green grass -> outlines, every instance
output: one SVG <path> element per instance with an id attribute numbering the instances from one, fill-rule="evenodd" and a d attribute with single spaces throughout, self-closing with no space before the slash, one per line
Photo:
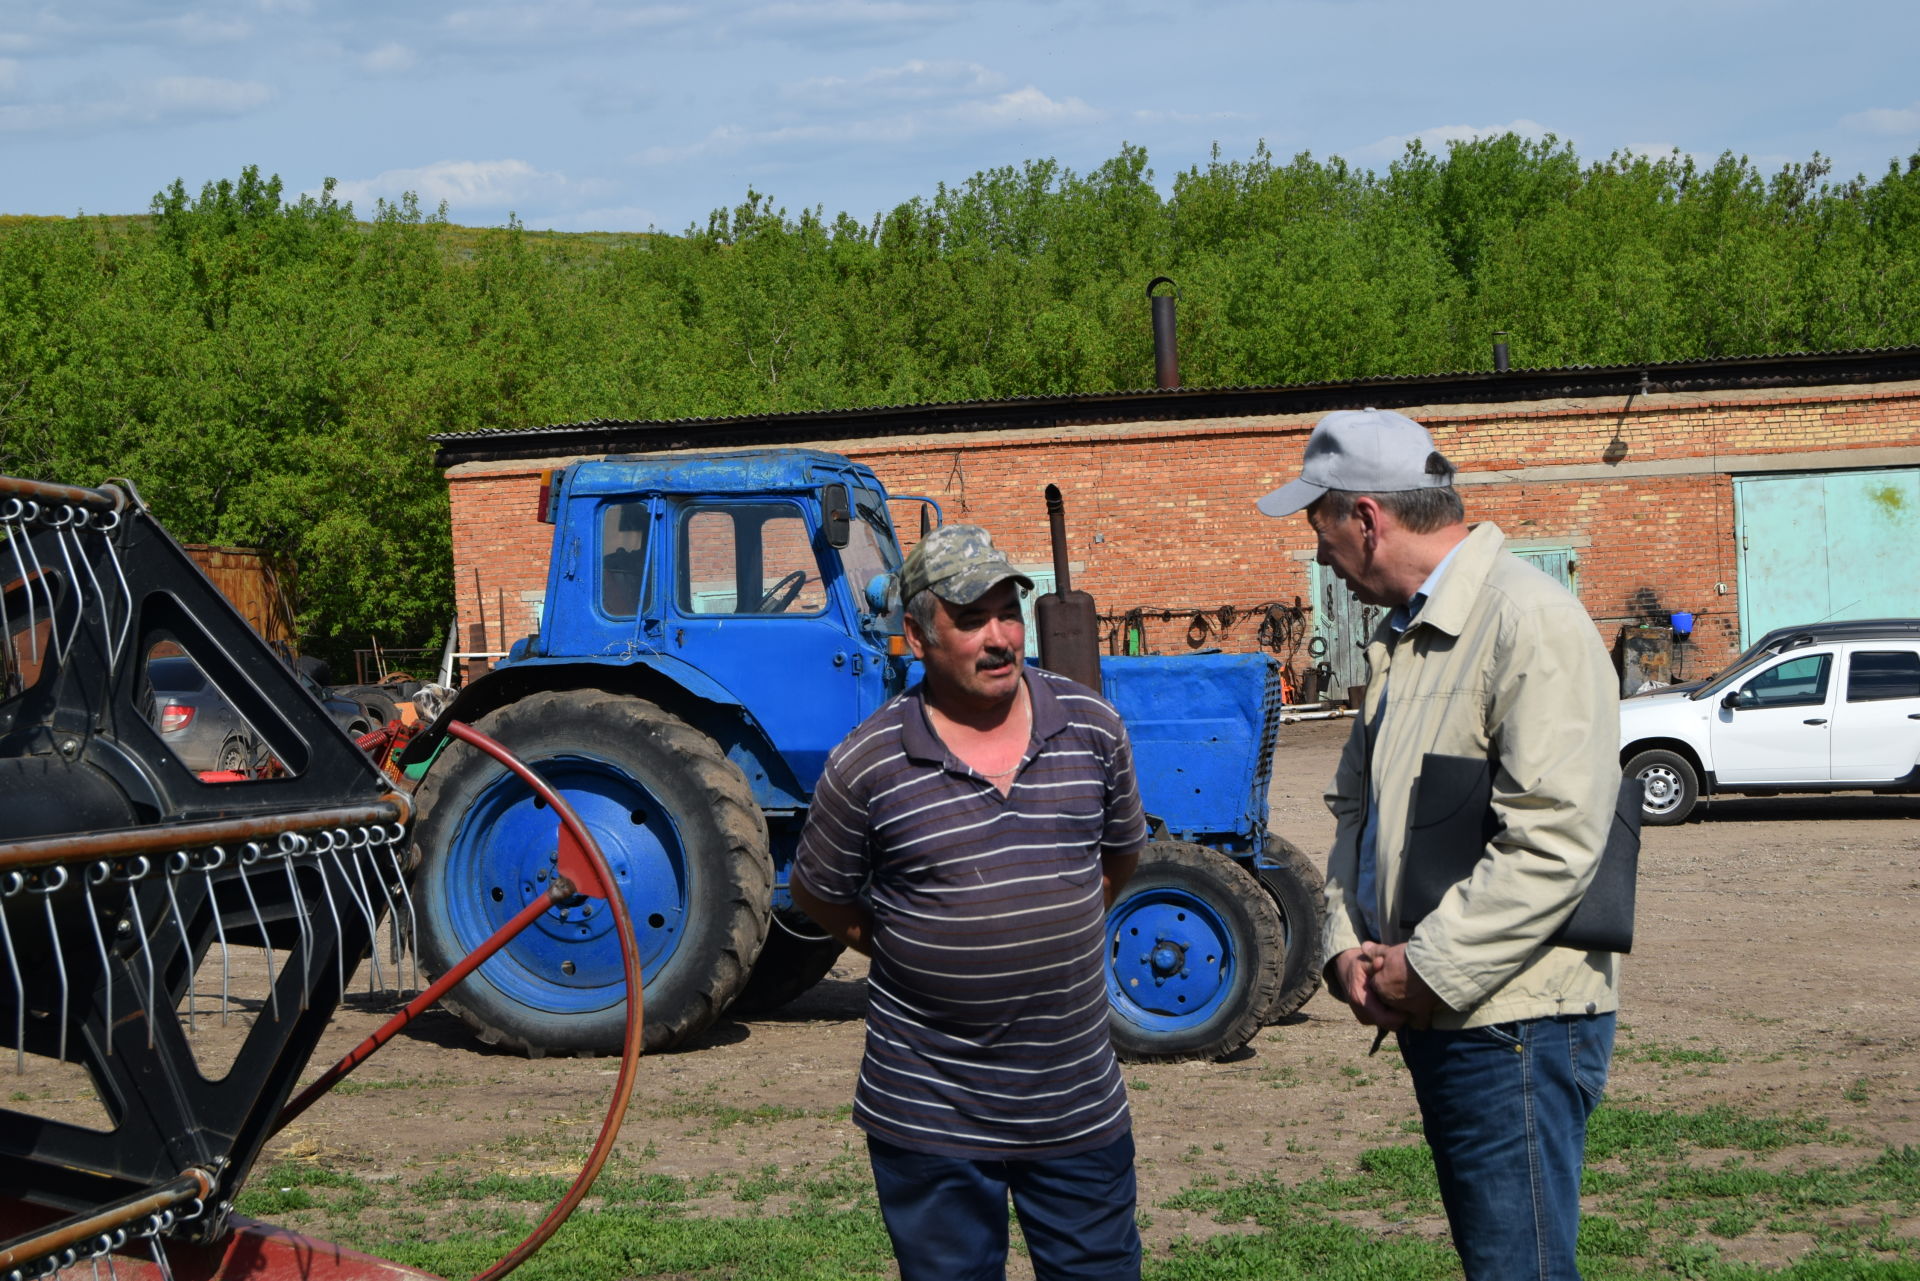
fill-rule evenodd
<path id="1" fill-rule="evenodd" d="M 1592 1123 L 1579 1251 L 1588 1281 L 1700 1278 L 1704 1281 L 1920 1281 L 1920 1241 L 1905 1228 L 1920 1209 L 1920 1147 L 1874 1150 L 1821 1120 L 1712 1107 L 1692 1111 L 1604 1105 Z M 793 1279 L 886 1276 L 891 1259 L 863 1153 L 852 1145 L 815 1164 L 743 1163 L 737 1175 L 684 1178 L 646 1170 L 655 1153 L 614 1161 L 568 1226 L 520 1271 L 530 1281 L 605 1281 L 609 1278 Z M 1222 1232 L 1180 1237 L 1149 1252 L 1146 1281 L 1457 1278 L 1429 1150 L 1416 1135 L 1290 1183 L 1278 1171 L 1241 1179 L 1195 1171 L 1182 1191 L 1142 1210 L 1143 1223 L 1166 1211 L 1215 1222 Z M 448 1277 L 477 1274 L 515 1245 L 563 1192 L 567 1180 L 549 1175 L 512 1176 L 444 1167 L 410 1178 L 373 1181 L 286 1161 L 255 1173 L 238 1209 Z M 1742 1254 L 1796 1259 L 1785 1267 L 1763 1268 L 1739 1261 Z"/>

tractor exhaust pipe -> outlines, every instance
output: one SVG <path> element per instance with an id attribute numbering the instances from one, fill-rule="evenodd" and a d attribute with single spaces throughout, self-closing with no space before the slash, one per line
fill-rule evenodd
<path id="1" fill-rule="evenodd" d="M 1044 493 L 1049 520 L 1057 591 L 1042 595 L 1035 601 L 1035 616 L 1038 633 L 1039 667 L 1073 679 L 1097 693 L 1101 692 L 1097 618 L 1094 599 L 1087 593 L 1071 589 L 1063 500 L 1058 485 L 1048 484 Z"/>

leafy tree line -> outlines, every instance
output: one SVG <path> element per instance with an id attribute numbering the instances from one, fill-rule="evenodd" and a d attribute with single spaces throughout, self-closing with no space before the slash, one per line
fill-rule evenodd
<path id="1" fill-rule="evenodd" d="M 1152 357 L 1143 286 L 1160 273 L 1179 281 L 1183 380 L 1190 386 L 1263 384 L 1487 368 L 1493 330 L 1509 331 L 1518 365 L 1625 362 L 1920 343 L 1920 154 L 1874 180 L 1831 181 L 1821 158 L 1768 175 L 1733 155 L 1705 168 L 1684 157 L 1617 156 L 1585 165 L 1566 144 L 1508 136 L 1452 146 L 1443 157 L 1414 145 L 1382 174 L 1312 157 L 1209 158 L 1157 189 L 1144 151 L 1131 147 L 1084 175 L 1047 160 L 985 171 L 867 221 L 812 209 L 793 217 L 759 192 L 679 235 L 571 236 L 455 227 L 409 198 L 360 219 L 331 193 L 293 200 L 255 168 L 192 193 L 176 181 L 141 219 L 0 220 L 0 471 L 85 483 L 130 476 L 182 540 L 263 546 L 298 563 L 301 620 L 317 649 L 430 642 L 442 633 L 452 601 L 444 482 L 433 468 L 428 434 L 607 417 L 662 418 L 1128 388 L 1151 384 Z"/>

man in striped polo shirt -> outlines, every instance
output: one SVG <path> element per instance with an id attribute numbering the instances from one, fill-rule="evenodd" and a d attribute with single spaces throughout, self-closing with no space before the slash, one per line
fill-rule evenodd
<path id="1" fill-rule="evenodd" d="M 879 1198 L 904 1281 L 1003 1277 L 1009 1192 L 1038 1278 L 1138 1278 L 1140 1265 L 1130 1113 L 1107 1027 L 1104 911 L 1133 870 L 1147 837 L 1124 726 L 1108 703 L 1072 680 L 1026 666 L 1019 589 L 1032 587 L 977 526 L 948 525 L 926 535 L 907 558 L 899 577 L 909 643 L 925 678 L 867 719 L 833 752 L 817 789 L 789 882 L 795 903 L 849 946 L 872 957 L 865 1054 L 855 1093 L 854 1120 L 866 1133 Z"/>

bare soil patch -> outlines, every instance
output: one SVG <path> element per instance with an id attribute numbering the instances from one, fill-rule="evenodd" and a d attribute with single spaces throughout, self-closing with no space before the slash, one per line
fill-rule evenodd
<path id="1" fill-rule="evenodd" d="M 1910 945 L 1920 901 L 1920 798 L 1844 796 L 1716 801 L 1690 825 L 1646 831 L 1636 953 L 1626 961 L 1622 1031 L 1609 1095 L 1618 1102 L 1697 1108 L 1712 1104 L 1823 1118 L 1873 1147 L 1920 1145 L 1920 950 Z M 1161 1207 L 1167 1198 L 1206 1175 L 1221 1180 L 1270 1172 L 1286 1181 L 1352 1168 L 1363 1149 L 1410 1141 L 1415 1107 L 1396 1054 L 1366 1055 L 1370 1035 L 1324 993 L 1229 1062 L 1129 1067 L 1148 1241 L 1239 1230 Z M 691 1050 L 646 1059 L 620 1140 L 622 1157 L 646 1172 L 708 1180 L 694 1213 L 739 1213 L 739 1183 L 769 1166 L 810 1178 L 864 1163 L 864 1144 L 846 1109 L 861 1048 L 865 965 L 854 958 L 781 1013 L 751 1022 L 724 1021 Z M 266 1158 L 316 1161 L 365 1179 L 412 1177 L 441 1164 L 512 1174 L 571 1173 L 593 1139 L 614 1075 L 607 1060 L 528 1060 L 482 1047 L 452 1015 L 429 1013 L 275 1141 Z M 1333 824 L 1320 800 L 1349 722 L 1291 724 L 1282 731 L 1271 798 L 1273 826 L 1308 851 L 1325 851 Z M 351 997 L 316 1056 L 316 1067 L 346 1051 L 395 1008 L 388 995 Z M 1792 1243 L 1776 1239 L 1762 1264 L 1785 1264 Z M 1444 1235 L 1439 1221 L 1397 1225 L 1397 1230 Z"/>

